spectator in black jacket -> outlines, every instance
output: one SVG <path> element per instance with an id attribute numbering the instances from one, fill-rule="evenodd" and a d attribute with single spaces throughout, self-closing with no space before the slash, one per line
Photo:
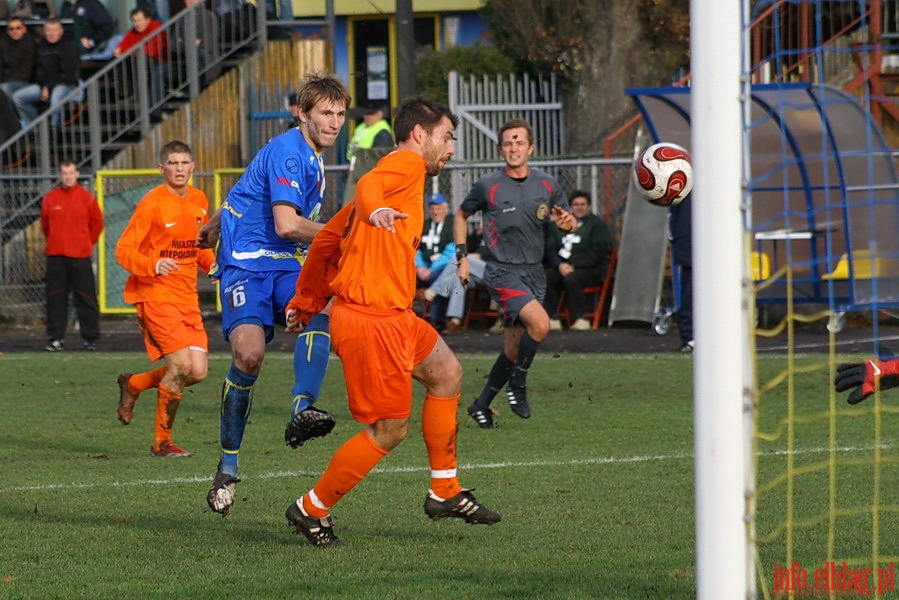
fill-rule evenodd
<path id="1" fill-rule="evenodd" d="M 38 115 L 41 104 L 49 103 L 51 107 L 57 106 L 78 84 L 79 56 L 73 43 L 64 39 L 64 29 L 59 19 L 51 18 L 44 23 L 44 39 L 38 43 L 33 82 L 12 94 L 12 99 L 21 119 L 27 123 L 35 119 Z M 61 121 L 61 108 L 51 116 L 51 126 L 58 127 Z"/>
<path id="2" fill-rule="evenodd" d="M 555 315 L 558 306 L 561 291 L 565 289 L 572 330 L 591 330 L 592 324 L 585 316 L 591 309 L 584 288 L 600 285 L 604 279 L 612 238 L 611 232 L 602 218 L 592 213 L 590 208 L 591 200 L 588 192 L 577 190 L 569 194 L 569 203 L 577 224 L 572 232 L 564 232 L 555 227 L 548 228 L 545 249 L 545 262 L 547 283 L 544 308 L 551 317 L 550 330 L 561 330 L 561 324 Z"/>
<path id="3" fill-rule="evenodd" d="M 32 77 L 37 44 L 36 39 L 27 29 L 23 19 L 17 17 L 13 17 L 8 20 L 5 35 L 0 36 L 0 89 L 11 97 L 13 93 L 29 84 Z"/>
<path id="4" fill-rule="evenodd" d="M 80 54 L 100 52 L 113 34 L 114 26 L 113 20 L 106 8 L 99 0 L 63 0 L 60 10 L 60 19 L 72 19 L 74 23 L 72 29 L 66 31 L 66 39 L 75 42 Z"/>

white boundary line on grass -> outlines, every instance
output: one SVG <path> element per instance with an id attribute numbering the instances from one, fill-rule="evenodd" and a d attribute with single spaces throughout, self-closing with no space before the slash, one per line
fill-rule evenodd
<path id="1" fill-rule="evenodd" d="M 899 336 L 887 336 L 875 339 L 873 337 L 836 341 L 834 346 L 845 346 L 859 344 L 874 344 L 875 342 L 894 341 L 899 340 Z M 787 351 L 789 348 L 788 344 L 775 346 L 757 347 L 757 353 L 761 353 L 774 351 Z M 794 350 L 817 349 L 822 348 L 822 344 L 818 343 L 811 343 L 801 344 L 802 343 L 793 345 Z"/>
<path id="2" fill-rule="evenodd" d="M 519 468 L 557 466 L 608 465 L 676 460 L 693 460 L 693 453 L 675 454 L 651 455 L 623 457 L 604 457 L 559 461 L 502 462 L 459 465 L 461 471 L 482 469 Z M 67 483 L 8 487 L 0 488 L 0 494 L 31 491 L 60 491 L 97 488 L 119 488 L 149 485 L 165 485 L 189 483 L 210 482 L 210 477 L 182 477 L 169 479 L 150 479 L 127 482 L 89 483 Z M 827 453 L 832 450 L 823 446 L 789 452 L 785 450 L 758 453 L 759 456 L 802 455 Z M 305 471 L 281 471 L 257 474 L 253 479 L 272 479 L 305 476 L 315 476 L 319 474 Z M 429 471 L 428 467 L 392 467 L 388 468 L 376 468 L 373 473 L 404 473 Z M 847 446 L 833 449 L 840 453 L 868 451 L 874 450 L 874 446 Z M 881 450 L 892 449 L 892 445 L 880 445 Z"/>

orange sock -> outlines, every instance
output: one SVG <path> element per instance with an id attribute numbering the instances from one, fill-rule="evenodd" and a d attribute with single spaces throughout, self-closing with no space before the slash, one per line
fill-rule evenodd
<path id="1" fill-rule="evenodd" d="M 145 390 L 157 387 L 164 376 L 166 372 L 166 367 L 164 366 L 151 371 L 133 374 L 128 381 L 128 391 L 134 395 L 138 395 Z"/>
<path id="2" fill-rule="evenodd" d="M 156 419 L 155 424 L 155 439 L 154 446 L 158 448 L 163 444 L 172 440 L 172 428 L 176 413 L 182 397 L 181 393 L 176 394 L 160 383 L 158 386 Z"/>
<path id="3" fill-rule="evenodd" d="M 311 492 L 303 496 L 303 507 L 310 516 L 322 518 L 328 515 L 330 508 L 364 478 L 388 452 L 378 446 L 371 438 L 366 431 L 362 430 L 343 444 L 334 454 L 327 468 L 318 481 Z"/>
<path id="4" fill-rule="evenodd" d="M 457 478 L 457 418 L 459 395 L 447 398 L 438 397 L 426 393 L 422 414 L 422 431 L 427 450 L 431 472 L 430 487 L 434 493 L 444 499 L 453 497 L 462 490 Z"/>

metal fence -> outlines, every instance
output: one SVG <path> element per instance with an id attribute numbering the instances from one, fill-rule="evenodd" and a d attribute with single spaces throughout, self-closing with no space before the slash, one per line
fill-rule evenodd
<path id="1" fill-rule="evenodd" d="M 39 223 L 39 204 L 20 212 L 18 227 L 2 246 L 0 278 L 0 318 L 20 321 L 37 322 L 44 318 L 44 242 Z M 588 191 L 594 200 L 592 209 L 607 220 L 616 236 L 620 234 L 621 220 L 630 179 L 630 161 L 621 159 L 545 160 L 534 159 L 530 163 L 553 174 L 566 192 L 581 189 Z M 133 207 L 147 189 L 158 182 L 159 178 L 135 173 L 130 176 L 117 176 L 104 192 L 105 228 L 102 253 L 98 250 L 95 256 L 102 257 L 102 264 L 97 263 L 98 278 L 106 282 L 101 288 L 101 305 L 106 313 L 122 312 L 121 285 L 126 275 L 115 262 L 114 250 L 118 235 L 130 217 Z M 502 163 L 466 163 L 449 163 L 441 174 L 427 182 L 427 190 L 440 191 L 452 199 L 456 207 L 473 183 L 484 174 L 502 168 Z M 240 175 L 241 168 L 220 170 L 217 179 L 212 172 L 195 173 L 193 184 L 215 190 L 209 202 L 218 207 Z M 326 198 L 323 213 L 327 219 L 341 207 L 347 176 L 347 165 L 326 167 Z M 43 194 L 55 184 L 55 178 L 37 177 L 31 181 L 32 193 Z M 214 309 L 214 298 L 203 295 L 204 309 Z M 94 177 L 85 177 L 81 183 L 90 190 L 95 189 Z"/>
<path id="2" fill-rule="evenodd" d="M 503 124 L 513 118 L 525 119 L 534 129 L 535 154 L 539 156 L 559 156 L 563 154 L 562 107 L 557 84 L 554 75 L 533 77 L 527 74 L 516 74 L 462 78 L 456 71 L 450 71 L 448 79 L 449 106 L 460 118 L 460 124 L 456 131 L 456 156 L 458 160 L 469 161 L 483 160 L 496 154 L 498 131 Z"/>
<path id="3" fill-rule="evenodd" d="M 25 128 L 0 144 L 3 180 L 16 175 L 52 172 L 61 157 L 73 160 L 83 169 L 96 172 L 109 157 L 131 143 L 146 136 L 155 121 L 163 119 L 164 111 L 197 97 L 204 86 L 217 76 L 224 66 L 237 55 L 253 50 L 260 41 L 259 25 L 255 20 L 243 18 L 233 22 L 219 20 L 199 3 L 175 16 L 152 35 L 120 57 L 111 55 L 118 40 L 111 40 L 105 54 L 81 62 L 84 84 L 74 90 L 56 107 L 45 111 Z M 56 128 L 51 125 L 52 112 L 62 111 L 62 121 Z M 162 47 L 158 60 L 149 56 L 157 46 Z M 202 47 L 189 41 L 204 38 Z"/>

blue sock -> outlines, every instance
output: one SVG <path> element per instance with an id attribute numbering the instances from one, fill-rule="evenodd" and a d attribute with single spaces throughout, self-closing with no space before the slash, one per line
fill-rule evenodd
<path id="1" fill-rule="evenodd" d="M 221 456 L 219 471 L 236 476 L 238 471 L 238 456 L 243 436 L 251 409 L 253 392 L 252 388 L 258 376 L 246 374 L 239 370 L 232 364 L 223 384 L 221 406 L 220 434 Z"/>
<path id="2" fill-rule="evenodd" d="M 294 353 L 294 370 L 295 382 L 292 392 L 293 401 L 292 406 L 292 415 L 306 409 L 316 402 L 320 393 L 329 360 L 330 342 L 329 315 L 317 314 L 311 318 L 309 324 L 302 333 L 298 336 Z"/>

